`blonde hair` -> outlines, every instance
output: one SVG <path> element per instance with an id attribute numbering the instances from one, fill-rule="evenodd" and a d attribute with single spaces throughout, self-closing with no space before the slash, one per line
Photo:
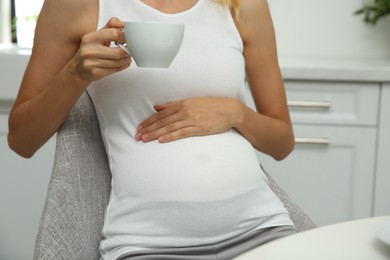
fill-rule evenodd
<path id="1" fill-rule="evenodd" d="M 218 2 L 222 4 L 229 5 L 232 10 L 233 10 L 236 15 L 240 14 L 239 13 L 239 0 L 217 0 Z"/>

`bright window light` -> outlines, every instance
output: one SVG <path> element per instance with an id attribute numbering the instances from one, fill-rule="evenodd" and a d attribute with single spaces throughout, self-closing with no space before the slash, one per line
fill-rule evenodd
<path id="1" fill-rule="evenodd" d="M 17 38 L 17 42 L 20 47 L 31 48 L 33 44 L 34 32 L 35 31 L 36 19 L 38 16 L 42 7 L 44 0 L 15 0 L 15 14 L 16 18 Z"/>

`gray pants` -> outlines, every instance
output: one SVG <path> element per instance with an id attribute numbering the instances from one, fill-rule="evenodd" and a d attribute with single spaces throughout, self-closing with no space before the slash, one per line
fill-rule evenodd
<path id="1" fill-rule="evenodd" d="M 250 233 L 246 235 L 212 245 L 192 247 L 171 248 L 167 249 L 149 250 L 126 253 L 121 256 L 116 260 L 161 260 L 165 259 L 176 260 L 184 260 L 188 259 L 195 260 L 210 260 L 214 259 L 225 260 L 231 259 L 250 250 L 273 240 L 290 235 L 295 234 L 296 232 L 295 228 L 291 226 L 282 226 L 278 227 L 272 227 L 259 230 Z"/>

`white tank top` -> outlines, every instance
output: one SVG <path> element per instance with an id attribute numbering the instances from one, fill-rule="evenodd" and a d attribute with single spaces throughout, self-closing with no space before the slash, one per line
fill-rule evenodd
<path id="1" fill-rule="evenodd" d="M 220 5 L 213 0 L 200 0 L 188 10 L 177 14 L 165 14 L 137 0 L 99 0 L 99 29 L 113 16 L 125 21 L 155 21 L 185 23 L 185 31 L 182 47 L 169 69 L 138 68 L 134 62 L 125 70 L 93 83 L 88 89 L 96 109 L 112 174 L 112 189 L 102 232 L 101 253 L 103 259 L 115 259 L 123 253 L 136 250 L 171 247 L 194 246 L 210 244 L 238 236 L 259 228 L 281 225 L 292 225 L 286 210 L 268 186 L 266 178 L 259 165 L 254 149 L 248 141 L 234 130 L 207 136 L 193 137 L 162 144 L 157 141 L 147 143 L 136 141 L 134 137 L 139 123 L 154 113 L 153 105 L 194 97 L 204 96 L 237 98 L 244 102 L 245 78 L 245 64 L 243 54 L 243 44 L 228 7 Z"/>

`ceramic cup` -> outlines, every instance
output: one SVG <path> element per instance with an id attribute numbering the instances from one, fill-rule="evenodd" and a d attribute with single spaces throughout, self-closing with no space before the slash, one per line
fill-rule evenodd
<path id="1" fill-rule="evenodd" d="M 140 22 L 129 21 L 125 22 L 124 31 L 126 42 L 126 46 L 118 44 L 119 46 L 129 53 L 133 58 L 138 67 L 157 68 L 168 68 L 177 54 L 181 46 L 184 34 L 184 24 L 165 23 L 153 22 Z"/>

